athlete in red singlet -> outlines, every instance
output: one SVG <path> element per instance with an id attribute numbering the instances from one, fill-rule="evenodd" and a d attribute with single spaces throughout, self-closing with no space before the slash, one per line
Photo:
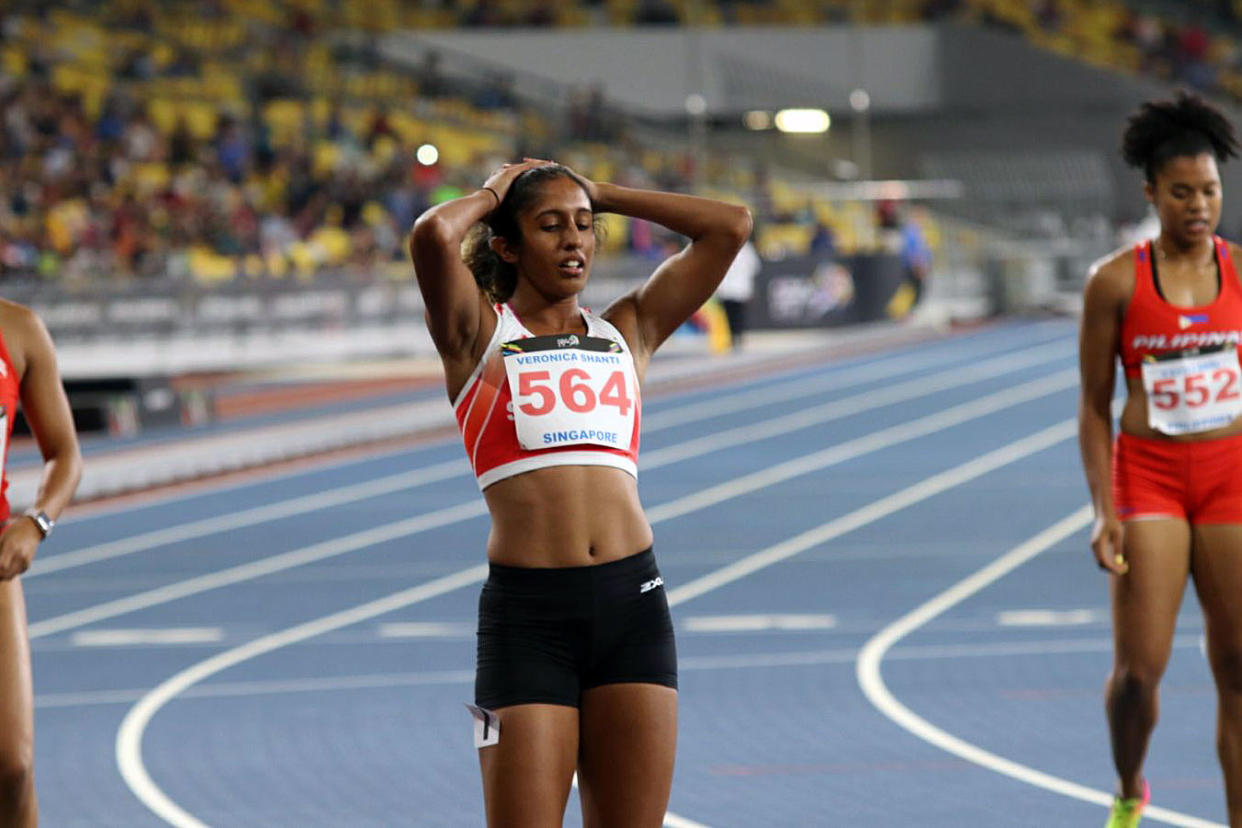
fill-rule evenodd
<path id="1" fill-rule="evenodd" d="M 475 193 L 434 207 L 417 220 L 410 240 L 413 262 L 468 454 L 493 520 L 488 545 L 489 575 L 480 599 L 474 711 L 488 825 L 509 828 L 560 826 L 575 770 L 579 778 L 584 825 L 656 828 L 663 824 L 671 787 L 676 735 L 676 659 L 667 599 L 651 550 L 652 532 L 639 501 L 636 484 L 642 377 L 654 350 L 710 297 L 752 228 L 746 209 L 713 200 L 591 182 L 562 166 L 530 160 L 501 168 Z M 647 282 L 597 315 L 578 306 L 595 252 L 595 215 L 606 211 L 646 219 L 689 238 L 689 246 L 661 264 Z"/>
<path id="2" fill-rule="evenodd" d="M 1206 619 L 1207 648 L 1218 691 L 1218 751 L 1224 774 L 1230 826 L 1242 828 L 1242 601 L 1242 375 L 1237 346 L 1242 336 L 1242 284 L 1235 266 L 1242 249 L 1213 235 L 1220 218 L 1222 193 L 1217 164 L 1237 153 L 1232 127 L 1218 111 L 1195 97 L 1182 94 L 1175 101 L 1148 102 L 1130 119 L 1123 142 L 1126 161 L 1146 174 L 1145 194 L 1158 213 L 1161 230 L 1156 240 L 1114 253 L 1093 268 L 1086 285 L 1080 335 L 1081 394 L 1078 429 L 1083 463 L 1096 514 L 1091 544 L 1098 565 L 1110 573 L 1115 649 L 1114 665 L 1106 686 L 1106 707 L 1119 789 L 1107 824 L 1109 828 L 1135 827 L 1150 793 L 1141 769 L 1158 711 L 1158 686 L 1169 659 L 1178 609 L 1190 574 Z M 1127 395 L 1115 441 L 1111 411 L 1117 358 L 1123 365 Z"/>
<path id="3" fill-rule="evenodd" d="M 7 473 L 0 468 L 0 619 L 0 825 L 30 828 L 38 823 L 33 773 L 33 697 L 24 600 L 19 576 L 28 569 L 39 544 L 71 498 L 81 473 L 81 460 L 69 405 L 61 384 L 52 342 L 44 326 L 29 309 L 0 299 L 0 451 L 0 462 L 6 461 L 13 422 L 19 403 L 35 436 L 44 459 L 44 471 L 34 505 L 23 515 L 11 516 L 7 493 Z"/>

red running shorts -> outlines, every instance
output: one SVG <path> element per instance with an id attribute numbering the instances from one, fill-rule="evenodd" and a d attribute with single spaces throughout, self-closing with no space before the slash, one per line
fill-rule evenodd
<path id="1" fill-rule="evenodd" d="M 1122 433 L 1116 438 L 1113 454 L 1112 483 L 1116 514 L 1121 521 L 1141 519 L 1166 518 L 1181 519 L 1193 524 L 1242 524 L 1242 436 L 1187 442 L 1137 437 Z"/>

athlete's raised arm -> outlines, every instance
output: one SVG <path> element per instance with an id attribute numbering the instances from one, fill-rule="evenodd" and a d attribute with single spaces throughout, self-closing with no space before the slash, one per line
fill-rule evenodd
<path id="1" fill-rule="evenodd" d="M 1085 287 L 1079 339 L 1080 395 L 1078 412 L 1079 442 L 1083 466 L 1096 516 L 1091 541 L 1091 547 L 1100 566 L 1116 574 L 1124 574 L 1126 567 L 1122 553 L 1123 526 L 1116 515 L 1111 483 L 1113 426 L 1111 409 L 1116 374 L 1115 362 L 1120 334 L 1121 314 L 1127 294 L 1120 278 L 1117 259 L 1092 270 Z"/>
<path id="2" fill-rule="evenodd" d="M 432 339 L 448 370 L 451 385 L 457 362 L 464 365 L 468 374 L 494 330 L 495 319 L 488 309 L 489 302 L 462 259 L 461 245 L 470 229 L 488 216 L 504 197 L 512 180 L 537 163 L 506 164 L 489 177 L 480 189 L 470 194 L 432 207 L 416 220 L 408 243 L 417 281 L 424 299 L 426 319 Z"/>
<path id="3" fill-rule="evenodd" d="M 21 405 L 43 457 L 44 465 L 32 512 L 42 513 L 52 520 L 57 519 L 72 497 L 81 476 L 82 462 L 70 407 L 62 385 L 53 343 L 44 325 L 33 312 L 23 307 L 9 303 L 0 312 L 0 318 L 15 369 L 20 377 L 19 391 Z M 9 519 L 0 535 L 0 581 L 22 574 L 28 567 L 44 534 L 35 519 L 24 515 Z"/>
<path id="4" fill-rule="evenodd" d="M 640 368 L 661 343 L 695 312 L 713 293 L 752 230 L 751 213 L 744 207 L 702 197 L 630 188 L 613 184 L 588 182 L 588 193 L 597 212 L 609 212 L 651 221 L 690 239 L 690 245 L 663 262 L 643 285 L 615 302 L 605 314 L 623 331 L 633 331 L 637 337 L 630 343 Z"/>

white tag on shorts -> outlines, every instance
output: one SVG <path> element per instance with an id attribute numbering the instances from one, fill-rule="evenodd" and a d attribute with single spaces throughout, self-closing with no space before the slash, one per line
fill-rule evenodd
<path id="1" fill-rule="evenodd" d="M 638 404 L 638 392 L 631 355 L 611 340 L 588 336 L 567 335 L 534 337 L 503 343 L 502 350 L 513 406 L 513 415 L 519 444 L 527 451 L 590 443 L 626 451 L 630 447 Z"/>
<path id="2" fill-rule="evenodd" d="M 1236 346 L 1230 344 L 1219 348 L 1178 352 L 1144 360 L 1142 364 L 1142 378 L 1147 397 L 1148 421 L 1150 427 L 1165 434 L 1176 435 L 1207 431 L 1227 425 L 1242 415 L 1242 371 Z"/>
<path id="3" fill-rule="evenodd" d="M 465 705 L 474 718 L 474 747 L 479 748 L 497 744 L 500 738 L 500 717 L 494 712 L 478 706 L 467 703 Z"/>

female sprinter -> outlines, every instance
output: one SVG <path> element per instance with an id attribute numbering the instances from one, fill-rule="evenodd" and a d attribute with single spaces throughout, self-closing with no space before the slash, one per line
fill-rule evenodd
<path id="1" fill-rule="evenodd" d="M 1234 131 L 1222 114 L 1196 97 L 1180 94 L 1174 101 L 1148 102 L 1129 120 L 1122 145 L 1125 161 L 1145 173 L 1145 195 L 1159 213 L 1159 237 L 1115 254 L 1094 267 L 1086 286 L 1080 338 L 1080 448 L 1096 514 L 1091 544 L 1097 563 L 1110 573 L 1116 658 L 1106 686 L 1106 707 L 1119 788 L 1108 827 L 1134 827 L 1150 794 L 1141 769 L 1158 710 L 1158 685 L 1169 658 L 1179 605 L 1190 573 L 1206 620 L 1207 651 L 1218 693 L 1218 752 L 1224 773 L 1230 825 L 1242 828 L 1242 601 L 1242 384 L 1237 348 L 1242 332 L 1242 290 L 1237 265 L 1242 249 L 1215 236 L 1223 199 L 1217 165 L 1237 153 Z M 1117 439 L 1113 442 L 1111 406 L 1117 357 L 1125 372 L 1127 395 Z"/>
<path id="2" fill-rule="evenodd" d="M 446 371 L 447 388 L 493 522 L 487 548 L 491 572 L 480 597 L 475 717 L 488 825 L 506 828 L 560 826 L 576 769 L 586 826 L 660 827 L 670 794 L 676 735 L 676 655 L 667 601 L 651 551 L 652 533 L 637 496 L 636 465 L 641 405 L 639 386 L 654 350 L 711 295 L 752 228 L 746 209 L 707 199 L 594 183 L 559 165 L 531 160 L 497 170 L 478 191 L 427 210 L 413 226 L 411 252 L 432 336 Z M 646 219 L 691 239 L 690 245 L 661 264 L 647 282 L 597 315 L 581 307 L 578 298 L 590 274 L 596 243 L 595 215 L 606 211 Z"/>
<path id="3" fill-rule="evenodd" d="M 52 341 L 39 319 L 29 309 L 0 299 L 0 441 L 0 462 L 7 457 L 7 446 L 19 401 L 44 458 L 43 474 L 34 505 L 22 516 L 12 517 L 6 495 L 7 475 L 0 484 L 0 625 L 0 825 L 31 828 L 38 823 L 33 773 L 33 697 L 24 600 L 19 576 L 28 569 L 39 544 L 71 498 L 81 474 L 81 460 L 70 409 L 60 379 Z"/>

